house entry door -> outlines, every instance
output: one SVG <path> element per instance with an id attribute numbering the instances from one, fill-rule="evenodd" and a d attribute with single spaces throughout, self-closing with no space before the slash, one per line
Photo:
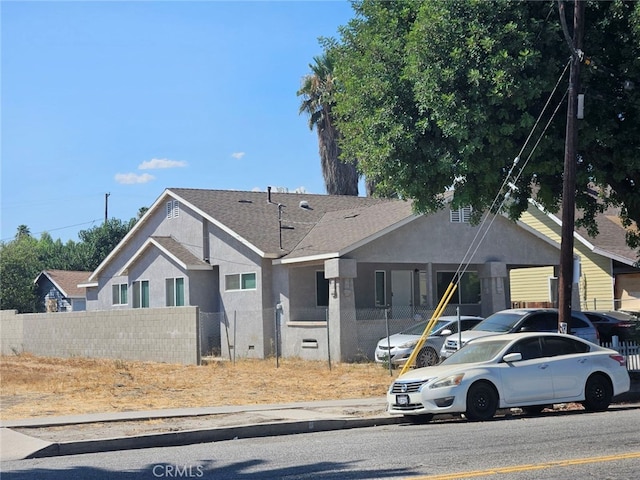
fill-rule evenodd
<path id="1" fill-rule="evenodd" d="M 392 314 L 394 318 L 413 318 L 413 303 L 412 299 L 413 287 L 413 278 L 411 270 L 391 270 L 391 298 Z"/>

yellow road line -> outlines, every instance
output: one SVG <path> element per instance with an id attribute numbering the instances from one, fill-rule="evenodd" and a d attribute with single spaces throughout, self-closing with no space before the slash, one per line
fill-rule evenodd
<path id="1" fill-rule="evenodd" d="M 637 458 L 640 458 L 640 452 L 629 453 L 606 456 L 574 459 L 542 463 L 543 464 L 521 465 L 481 470 L 429 476 L 411 477 L 411 480 L 452 480 L 502 474 L 513 473 L 551 468 L 572 466 L 579 465 Z"/>

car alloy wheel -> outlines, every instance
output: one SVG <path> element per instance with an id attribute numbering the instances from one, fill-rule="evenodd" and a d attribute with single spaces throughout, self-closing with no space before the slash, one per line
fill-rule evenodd
<path id="1" fill-rule="evenodd" d="M 438 355 L 434 349 L 430 347 L 424 347 L 420 352 L 417 357 L 416 362 L 416 367 L 422 367 L 436 365 L 439 359 Z"/>

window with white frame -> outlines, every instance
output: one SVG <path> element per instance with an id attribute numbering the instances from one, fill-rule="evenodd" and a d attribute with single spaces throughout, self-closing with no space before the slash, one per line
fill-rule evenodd
<path id="1" fill-rule="evenodd" d="M 550 276 L 548 279 L 549 296 L 549 300 L 552 304 L 557 305 L 558 303 L 559 292 L 558 287 L 559 283 L 558 282 L 558 277 Z"/>
<path id="2" fill-rule="evenodd" d="M 112 305 L 124 305 L 128 304 L 128 286 L 125 282 L 121 284 L 112 284 Z"/>
<path id="3" fill-rule="evenodd" d="M 256 273 L 244 273 L 240 274 L 231 274 L 225 276 L 225 291 L 250 290 L 255 290 L 257 287 L 256 277 Z"/>
<path id="4" fill-rule="evenodd" d="M 472 210 L 471 205 L 466 207 L 462 207 L 457 209 L 450 209 L 450 219 L 451 223 L 469 223 L 471 218 Z"/>
<path id="5" fill-rule="evenodd" d="M 132 283 L 133 297 L 133 308 L 149 308 L 150 304 L 149 295 L 149 280 L 143 280 L 141 281 L 137 281 Z"/>
<path id="6" fill-rule="evenodd" d="M 167 217 L 168 219 L 175 218 L 179 217 L 179 201 L 177 200 L 169 200 L 166 204 L 166 209 Z"/>
<path id="7" fill-rule="evenodd" d="M 420 306 L 426 306 L 430 304 L 429 297 L 429 292 L 428 288 L 429 288 L 428 280 L 426 271 L 419 271 L 419 281 L 418 279 L 419 287 L 419 302 Z"/>
<path id="8" fill-rule="evenodd" d="M 170 278 L 166 279 L 166 306 L 185 306 L 184 293 L 184 278 L 180 277 L 181 278 Z"/>
<path id="9" fill-rule="evenodd" d="M 375 271 L 375 305 L 381 307 L 386 305 L 386 271 Z"/>

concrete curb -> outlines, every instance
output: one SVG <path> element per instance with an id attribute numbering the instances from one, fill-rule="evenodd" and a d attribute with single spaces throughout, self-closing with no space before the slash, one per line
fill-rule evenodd
<path id="1" fill-rule="evenodd" d="M 238 439 L 297 434 L 388 425 L 406 422 L 403 417 L 372 417 L 368 418 L 338 419 L 311 420 L 286 422 L 205 429 L 142 435 L 130 437 L 125 437 L 52 443 L 30 454 L 25 458 L 40 458 L 112 451 L 160 447 L 179 446 Z"/>

